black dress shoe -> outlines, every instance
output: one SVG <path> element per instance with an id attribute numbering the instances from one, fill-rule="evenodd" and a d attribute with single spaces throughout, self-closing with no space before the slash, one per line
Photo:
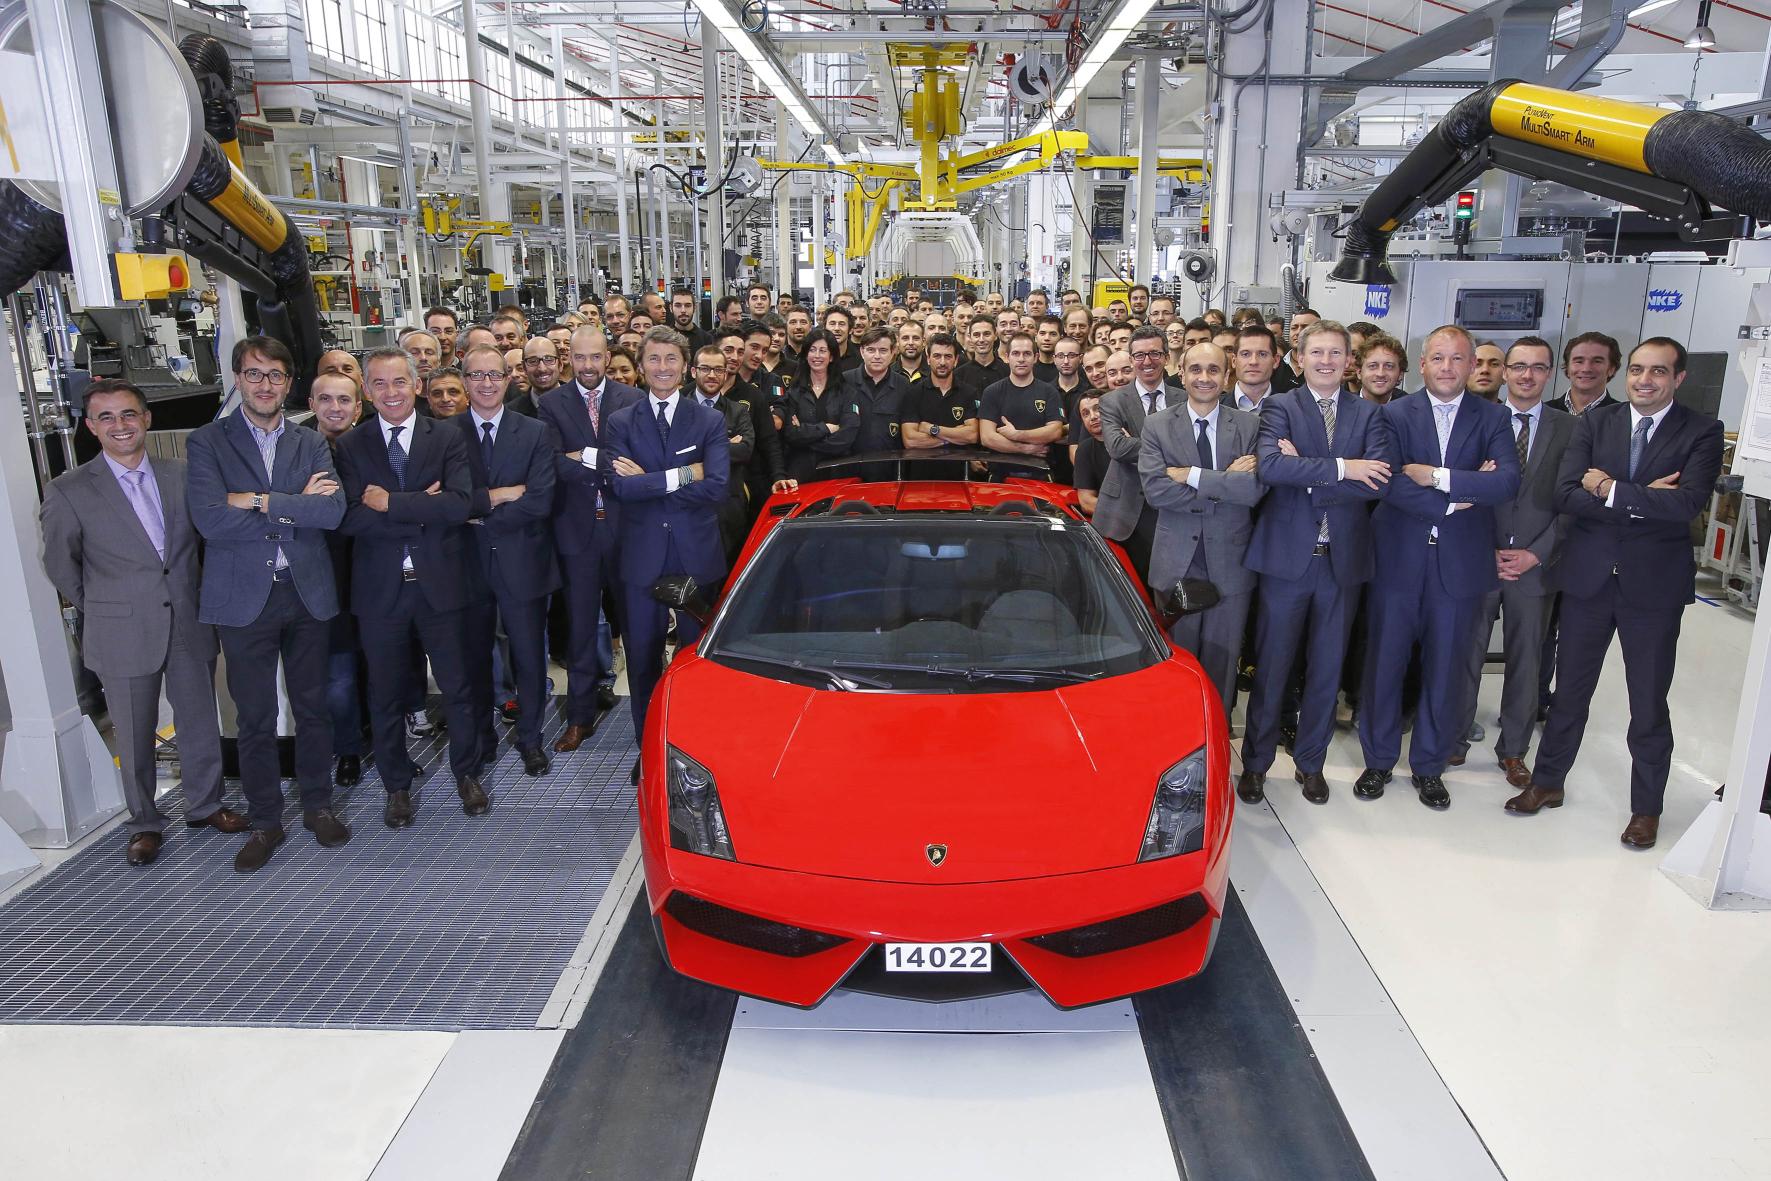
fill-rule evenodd
<path id="1" fill-rule="evenodd" d="M 245 873 L 255 872 L 267 863 L 274 852 L 285 840 L 284 830 L 278 829 L 254 829 L 236 855 L 234 865 L 236 872 Z"/>
<path id="2" fill-rule="evenodd" d="M 1238 796 L 1243 802 L 1253 804 L 1261 802 L 1264 798 L 1264 789 L 1265 773 L 1244 770 L 1238 778 L 1236 790 Z"/>
<path id="3" fill-rule="evenodd" d="M 1367 767 L 1357 779 L 1354 789 L 1355 797 L 1366 800 L 1375 800 L 1381 798 L 1384 794 L 1386 786 L 1392 779 L 1392 771 Z"/>
<path id="4" fill-rule="evenodd" d="M 351 834 L 349 829 L 336 815 L 331 808 L 323 808 L 304 811 L 303 818 L 304 827 L 315 834 L 317 842 L 323 847 L 331 848 L 343 845 L 349 841 Z"/>
<path id="5" fill-rule="evenodd" d="M 391 828 L 402 828 L 411 826 L 414 821 L 415 811 L 409 791 L 393 791 L 388 793 L 384 813 L 384 823 Z"/>
<path id="6" fill-rule="evenodd" d="M 458 782 L 457 789 L 463 805 L 463 812 L 470 816 L 482 815 L 489 811 L 490 801 L 478 779 L 473 776 L 464 776 Z"/>
<path id="7" fill-rule="evenodd" d="M 186 821 L 187 826 L 193 828 L 209 827 L 225 833 L 234 834 L 248 831 L 251 827 L 250 821 L 247 817 L 223 806 L 209 815 L 199 819 L 191 819 Z"/>
<path id="8" fill-rule="evenodd" d="M 595 701 L 598 709 L 602 711 L 612 710 L 616 706 L 617 697 L 612 685 L 598 685 L 595 694 Z"/>
<path id="9" fill-rule="evenodd" d="M 1451 806 L 1451 797 L 1440 776 L 1434 775 L 1417 775 L 1412 775 L 1412 781 L 1422 804 L 1434 810 L 1445 810 Z"/>
<path id="10" fill-rule="evenodd" d="M 139 832 L 129 839 L 126 851 L 126 862 L 133 866 L 145 866 L 153 863 L 157 858 L 163 845 L 163 836 L 159 832 Z"/>
<path id="11" fill-rule="evenodd" d="M 641 769 L 640 760 L 636 757 L 631 774 L 631 784 L 637 787 L 640 781 Z"/>
<path id="12" fill-rule="evenodd" d="M 525 773 L 531 776 L 540 776 L 546 774 L 551 767 L 546 753 L 538 746 L 523 749 L 520 753 L 524 766 Z"/>
<path id="13" fill-rule="evenodd" d="M 334 781 L 337 786 L 355 786 L 361 782 L 361 757 L 357 755 L 343 755 L 338 758 Z"/>
<path id="14" fill-rule="evenodd" d="M 1305 772 L 1299 771 L 1294 774 L 1297 782 L 1301 784 L 1303 798 L 1313 804 L 1326 804 L 1330 795 L 1329 786 L 1324 776 L 1319 772 Z"/>

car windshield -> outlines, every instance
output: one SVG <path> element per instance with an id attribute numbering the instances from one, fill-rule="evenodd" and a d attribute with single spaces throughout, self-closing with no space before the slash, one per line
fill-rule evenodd
<path id="1" fill-rule="evenodd" d="M 1166 659 L 1167 651 L 1130 583 L 1086 525 L 1047 518 L 983 518 L 958 514 L 916 514 L 870 519 L 820 519 L 785 522 L 775 530 L 734 587 L 700 653 L 710 659 L 763 676 L 835 690 L 891 689 L 936 692 L 986 692 L 1047 689 L 1135 671 Z"/>

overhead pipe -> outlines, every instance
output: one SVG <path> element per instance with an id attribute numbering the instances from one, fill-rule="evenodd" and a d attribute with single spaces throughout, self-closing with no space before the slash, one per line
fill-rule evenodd
<path id="1" fill-rule="evenodd" d="M 1759 220 L 1771 220 L 1771 143 L 1727 116 L 1699 110 L 1672 110 L 1574 93 L 1512 80 L 1500 80 L 1462 99 L 1369 195 L 1346 228 L 1342 256 L 1330 277 L 1363 284 L 1395 282 L 1386 254 L 1393 233 L 1422 208 L 1444 200 L 1491 165 L 1530 175 L 1533 161 L 1562 157 L 1586 162 L 1555 177 L 1606 195 L 1622 193 L 1629 177 L 1652 178 L 1686 188 L 1704 203 Z M 1530 159 L 1517 161 L 1521 148 L 1497 161 L 1503 143 L 1531 144 Z M 1655 189 L 1641 181 L 1647 195 L 1668 198 L 1670 185 Z M 1697 223 L 1684 219 L 1681 231 L 1696 231 Z"/>

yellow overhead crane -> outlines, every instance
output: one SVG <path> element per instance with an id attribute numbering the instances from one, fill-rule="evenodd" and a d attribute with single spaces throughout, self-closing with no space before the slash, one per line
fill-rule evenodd
<path id="1" fill-rule="evenodd" d="M 512 233 L 512 223 L 507 221 L 471 220 L 454 216 L 462 203 L 462 197 L 434 194 L 424 198 L 420 203 L 424 228 L 426 233 L 440 239 L 447 238 L 460 231 L 471 231 L 461 249 L 463 259 L 470 253 L 476 241 L 483 235 L 508 236 Z M 498 290 L 502 277 L 493 275 L 493 289 Z"/>

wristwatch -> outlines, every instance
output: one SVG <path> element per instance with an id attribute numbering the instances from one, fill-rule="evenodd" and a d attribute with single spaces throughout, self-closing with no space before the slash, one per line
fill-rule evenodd
<path id="1" fill-rule="evenodd" d="M 252 511 L 263 511 L 266 504 L 266 496 L 262 493 L 254 493 L 252 496 Z"/>
<path id="2" fill-rule="evenodd" d="M 1440 472 L 1439 469 L 1435 468 L 1432 475 L 1432 487 L 1438 490 L 1441 486 Z"/>
<path id="3" fill-rule="evenodd" d="M 942 427 L 940 423 L 931 424 L 930 433 L 931 437 L 937 438 L 941 437 Z"/>

